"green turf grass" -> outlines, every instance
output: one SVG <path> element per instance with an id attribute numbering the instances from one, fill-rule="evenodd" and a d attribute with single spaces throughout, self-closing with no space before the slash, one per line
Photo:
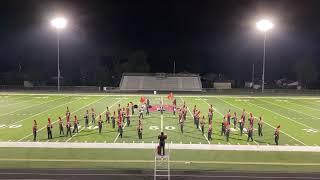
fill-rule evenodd
<path id="1" fill-rule="evenodd" d="M 208 144 L 206 137 L 202 135 L 201 130 L 194 128 L 192 115 L 188 112 L 183 135 L 180 131 L 177 116 L 173 116 L 171 112 L 165 112 L 163 116 L 163 120 L 161 125 L 161 117 L 159 112 L 153 112 L 143 120 L 143 139 L 139 140 L 136 132 L 138 117 L 137 109 L 134 117 L 131 117 L 131 126 L 124 129 L 123 138 L 118 137 L 117 128 L 112 129 L 110 124 L 104 123 L 102 133 L 98 135 L 98 129 L 83 129 L 84 125 L 84 121 L 83 117 L 86 110 L 95 108 L 97 115 L 101 114 L 104 121 L 106 106 L 109 106 L 111 112 L 117 109 L 117 103 L 125 107 L 129 101 L 139 105 L 140 95 L 133 96 L 124 94 L 115 96 L 93 95 L 88 94 L 84 95 L 68 94 L 59 95 L 41 94 L 22 94 L 18 95 L 12 94 L 6 95 L 0 93 L 0 139 L 3 141 L 32 141 L 32 123 L 34 119 L 38 121 L 38 141 L 47 141 L 46 126 L 48 116 L 54 123 L 60 115 L 65 122 L 65 113 L 67 105 L 71 112 L 73 122 L 73 116 L 77 115 L 81 126 L 79 134 L 75 134 L 71 137 L 59 136 L 58 125 L 55 122 L 53 131 L 53 140 L 49 141 L 70 142 L 106 142 L 149 143 L 157 141 L 157 134 L 159 134 L 162 128 L 168 135 L 168 142 L 177 143 Z M 259 144 L 263 145 L 267 144 L 274 145 L 273 133 L 276 126 L 281 125 L 280 144 L 285 145 L 320 145 L 319 141 L 320 135 L 319 117 L 320 111 L 319 99 L 316 97 L 308 98 L 296 96 L 292 97 L 276 97 L 278 98 L 269 97 L 218 96 L 181 96 L 176 95 L 177 103 L 180 107 L 184 100 L 191 112 L 194 104 L 201 110 L 201 114 L 207 118 L 208 107 L 211 103 L 216 110 L 214 114 L 213 137 L 211 144 Z M 226 114 L 229 109 L 240 117 L 243 108 L 249 113 L 251 112 L 257 117 L 262 116 L 265 122 L 263 130 L 265 135 L 262 137 L 257 137 L 257 131 L 254 132 L 254 142 L 247 142 L 247 135 L 240 136 L 238 128 L 231 132 L 230 139 L 227 143 L 225 137 L 220 135 L 222 117 Z M 165 104 L 172 104 L 172 101 L 167 99 L 166 95 L 145 95 L 150 99 L 151 105 L 158 104 L 162 98 Z M 205 135 L 207 134 L 208 124 L 205 124 Z M 254 126 L 257 130 L 257 119 Z"/>
<path id="2" fill-rule="evenodd" d="M 154 165 L 154 154 L 153 150 L 112 149 L 62 149 L 40 148 L 0 148 L 0 168 L 73 168 L 96 169 L 153 169 Z M 171 164 L 171 169 L 198 170 L 214 170 L 237 171 L 279 171 L 294 172 L 298 171 L 305 172 L 319 172 L 320 162 L 320 153 L 286 152 L 260 152 L 238 151 L 212 151 L 178 150 L 174 150 L 170 152 Z"/>

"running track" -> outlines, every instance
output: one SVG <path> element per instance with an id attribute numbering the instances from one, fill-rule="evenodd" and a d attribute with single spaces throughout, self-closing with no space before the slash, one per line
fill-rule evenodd
<path id="1" fill-rule="evenodd" d="M 96 170 L 72 169 L 66 169 L 62 170 L 56 169 L 18 169 L 10 170 L 0 169 L 0 179 L 72 179 L 78 180 L 97 179 L 112 179 L 123 180 L 127 179 L 134 180 L 150 180 L 154 179 L 152 170 Z M 247 179 L 265 179 L 282 180 L 286 179 L 303 180 L 313 180 L 320 179 L 320 173 L 291 173 L 269 172 L 265 173 L 255 172 L 234 172 L 212 171 L 171 171 L 171 180 L 186 180 L 203 179 L 208 180 L 217 179 L 222 180 Z M 156 179 L 166 179 L 165 177 Z"/>

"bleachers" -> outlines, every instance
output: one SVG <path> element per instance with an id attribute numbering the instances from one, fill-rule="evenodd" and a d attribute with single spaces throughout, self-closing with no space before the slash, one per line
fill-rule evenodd
<path id="1" fill-rule="evenodd" d="M 120 86 L 120 90 L 123 91 L 155 91 L 153 90 L 160 91 L 202 91 L 202 86 L 201 82 L 200 77 L 199 75 L 191 74 L 180 74 L 176 75 L 170 74 L 166 74 L 164 77 L 162 73 L 161 76 L 160 76 L 156 74 L 124 74 L 121 81 Z"/>

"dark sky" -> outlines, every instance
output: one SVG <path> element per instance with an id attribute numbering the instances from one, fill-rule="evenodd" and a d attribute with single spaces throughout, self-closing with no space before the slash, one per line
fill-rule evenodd
<path id="1" fill-rule="evenodd" d="M 169 0 L 139 0 L 117 1 L 71 0 L 60 1 L 50 0 L 2 0 L 0 10 L 0 72 L 4 72 L 22 62 L 24 66 L 28 66 L 28 62 L 39 60 L 39 67 L 54 71 L 56 58 L 56 34 L 49 24 L 50 18 L 57 14 L 61 14 L 68 18 L 68 27 L 61 34 L 61 57 L 62 65 L 72 65 L 76 67 L 77 61 L 89 61 L 102 52 L 107 55 L 116 56 L 128 50 L 143 50 L 147 53 L 152 72 L 170 72 L 172 68 L 172 60 L 176 61 L 178 71 L 186 71 L 202 73 L 212 72 L 225 74 L 232 79 L 250 79 L 253 62 L 260 72 L 263 49 L 263 34 L 255 29 L 255 21 L 265 16 L 274 22 L 275 27 L 267 36 L 267 60 L 266 79 L 277 79 L 281 76 L 290 74 L 296 65 L 302 62 L 312 63 L 320 71 L 319 49 L 320 45 L 320 23 L 318 23 L 320 16 L 320 0 L 221 0 L 183 0 L 179 1 Z"/>

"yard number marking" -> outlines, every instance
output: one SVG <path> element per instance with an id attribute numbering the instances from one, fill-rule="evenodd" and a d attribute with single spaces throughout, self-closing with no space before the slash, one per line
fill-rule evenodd
<path id="1" fill-rule="evenodd" d="M 159 126 L 149 126 L 149 129 L 152 130 L 159 130 L 160 129 Z M 173 126 L 165 126 L 165 129 L 168 130 L 174 130 L 177 129 Z"/>
<path id="2" fill-rule="evenodd" d="M 301 129 L 309 133 L 317 133 L 318 131 L 319 130 L 311 129 Z"/>

